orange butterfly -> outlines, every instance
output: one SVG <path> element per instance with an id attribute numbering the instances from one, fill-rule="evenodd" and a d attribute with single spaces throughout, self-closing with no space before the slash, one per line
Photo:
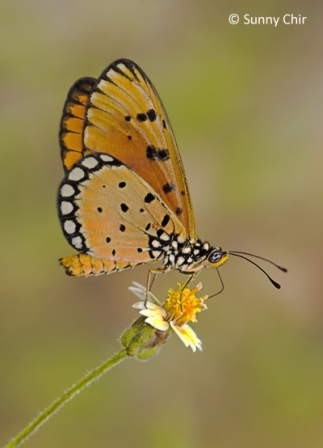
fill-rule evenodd
<path id="1" fill-rule="evenodd" d="M 66 173 L 58 191 L 58 207 L 60 221 L 66 240 L 80 253 L 62 258 L 60 262 L 69 276 L 83 276 L 107 274 L 157 260 L 162 260 L 164 269 L 149 271 L 155 273 L 176 269 L 185 274 L 194 275 L 204 267 L 218 268 L 227 260 L 229 254 L 240 256 L 238 252 L 225 252 L 197 238 L 193 210 L 187 182 L 182 162 L 171 126 L 161 101 L 153 85 L 138 65 L 128 59 L 119 59 L 107 67 L 98 79 L 82 78 L 75 83 L 70 90 L 64 108 L 60 132 L 61 155 Z"/>

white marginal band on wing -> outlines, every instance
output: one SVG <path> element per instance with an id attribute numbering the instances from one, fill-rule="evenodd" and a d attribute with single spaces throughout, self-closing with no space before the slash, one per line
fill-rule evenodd
<path id="1" fill-rule="evenodd" d="M 70 220 L 66 220 L 64 223 L 64 229 L 68 234 L 72 234 L 74 233 L 76 229 L 76 225 L 74 221 Z"/>
<path id="2" fill-rule="evenodd" d="M 84 167 L 88 169 L 92 169 L 96 167 L 98 164 L 99 163 L 96 158 L 92 157 L 87 157 L 81 162 Z"/>
<path id="3" fill-rule="evenodd" d="M 72 186 L 68 184 L 64 184 L 61 188 L 60 192 L 62 197 L 70 197 L 74 195 L 75 194 L 75 190 Z"/>
<path id="4" fill-rule="evenodd" d="M 60 208 L 62 215 L 66 215 L 71 213 L 73 211 L 74 207 L 72 203 L 68 201 L 62 201 L 60 204 Z"/>
<path id="5" fill-rule="evenodd" d="M 71 170 L 68 176 L 68 180 L 73 181 L 79 181 L 85 177 L 85 173 L 83 169 L 79 167 L 75 167 L 72 171 Z"/>

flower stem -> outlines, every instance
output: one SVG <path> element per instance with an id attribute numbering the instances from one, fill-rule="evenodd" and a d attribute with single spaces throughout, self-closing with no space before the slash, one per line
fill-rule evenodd
<path id="1" fill-rule="evenodd" d="M 32 435 L 47 421 L 69 401 L 73 399 L 80 391 L 87 387 L 127 357 L 127 353 L 125 349 L 123 349 L 104 362 L 99 366 L 88 373 L 78 382 L 67 390 L 49 406 L 44 410 L 3 448 L 15 448 L 19 446 L 27 440 Z"/>

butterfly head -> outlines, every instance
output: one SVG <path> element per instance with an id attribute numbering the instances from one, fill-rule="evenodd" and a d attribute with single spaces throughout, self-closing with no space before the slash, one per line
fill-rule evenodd
<path id="1" fill-rule="evenodd" d="M 212 248 L 209 253 L 206 260 L 205 259 L 204 265 L 207 267 L 213 268 L 217 268 L 219 267 L 227 261 L 229 256 L 227 252 L 223 251 L 222 248 Z"/>

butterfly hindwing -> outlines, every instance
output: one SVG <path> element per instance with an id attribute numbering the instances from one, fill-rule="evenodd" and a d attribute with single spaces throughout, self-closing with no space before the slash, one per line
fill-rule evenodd
<path id="1" fill-rule="evenodd" d="M 159 258 L 162 254 L 162 245 L 166 246 L 172 234 L 181 235 L 182 239 L 186 239 L 186 231 L 181 223 L 168 207 L 161 200 L 147 183 L 122 162 L 107 154 L 95 153 L 78 161 L 66 176 L 59 188 L 58 199 L 59 216 L 64 234 L 71 245 L 81 253 L 102 261 L 110 261 L 117 264 L 124 263 L 123 268 L 149 262 Z M 113 264 L 114 270 L 119 270 Z"/>
<path id="2" fill-rule="evenodd" d="M 74 83 L 69 92 L 64 107 L 60 128 L 59 139 L 61 147 L 61 155 L 65 171 L 69 171 L 77 161 L 83 157 L 83 135 L 88 98 L 91 91 L 97 80 L 93 78 L 82 78 Z"/>
<path id="3" fill-rule="evenodd" d="M 173 132 L 165 110 L 159 97 L 151 82 L 141 69 L 134 62 L 124 59 L 120 59 L 107 67 L 90 91 L 86 111 L 86 118 L 83 138 L 84 142 L 84 154 L 92 154 L 96 152 L 104 152 L 120 160 L 141 178 L 145 180 L 183 225 L 188 236 L 194 239 L 196 235 L 194 216 L 188 187 L 184 170 Z"/>

